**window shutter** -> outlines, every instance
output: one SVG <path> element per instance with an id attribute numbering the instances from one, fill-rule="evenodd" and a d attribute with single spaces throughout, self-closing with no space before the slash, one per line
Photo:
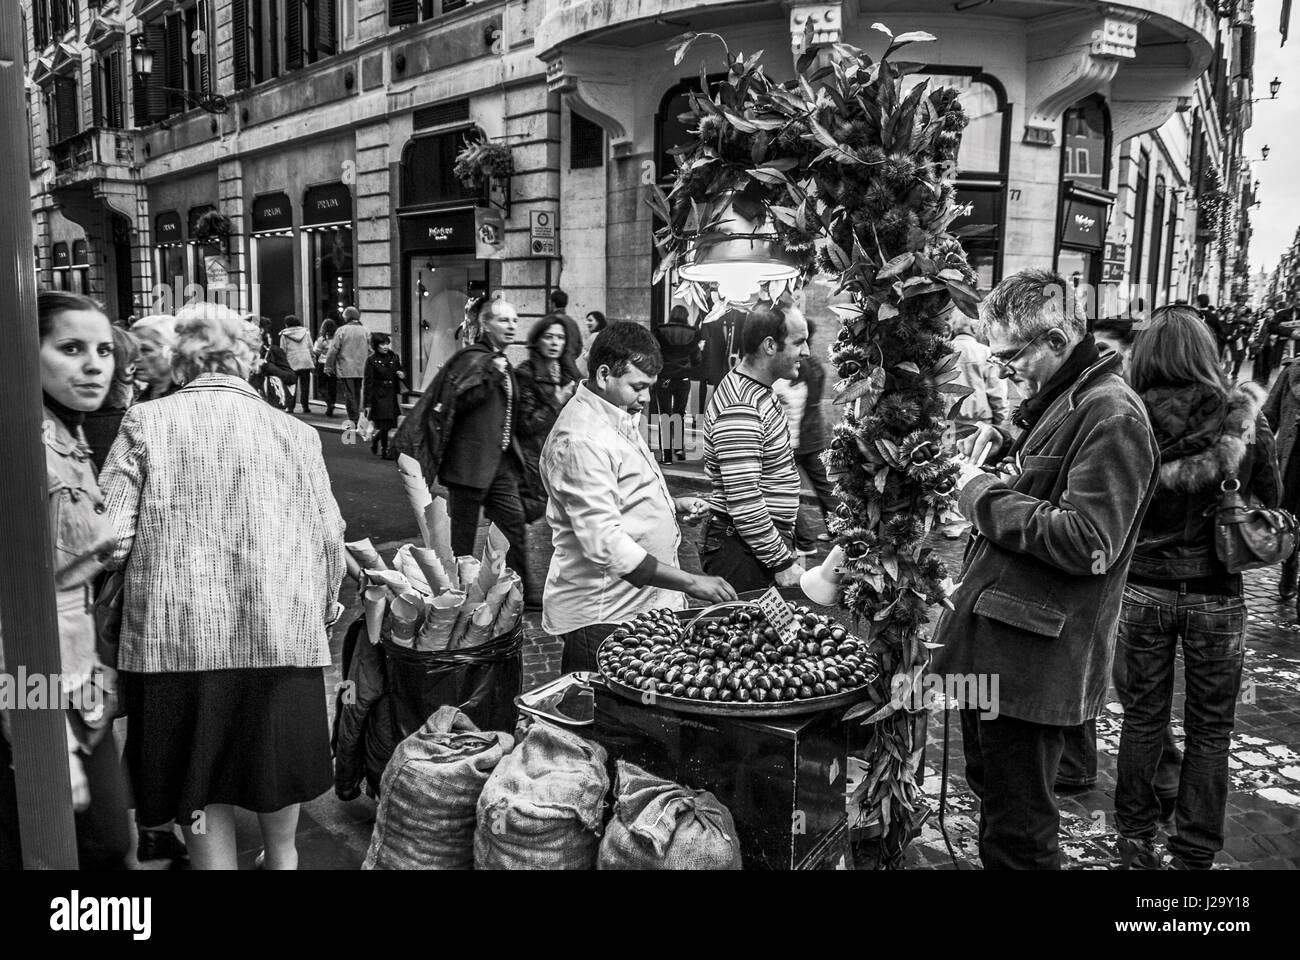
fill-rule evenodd
<path id="1" fill-rule="evenodd" d="M 389 0 L 389 26 L 412 24 L 418 21 L 419 10 L 419 0 Z"/>
<path id="2" fill-rule="evenodd" d="M 61 76 L 55 83 L 56 108 L 58 117 L 58 141 L 66 140 L 79 132 L 77 86 L 76 81 Z"/>
<path id="3" fill-rule="evenodd" d="M 33 0 L 32 15 L 34 44 L 37 51 L 41 51 L 49 44 L 49 21 L 48 0 Z"/>
<path id="4" fill-rule="evenodd" d="M 124 118 L 123 89 L 122 77 L 124 54 L 120 44 L 110 55 L 107 61 L 107 73 L 108 81 L 106 94 L 108 102 L 106 111 L 107 125 L 115 130 L 125 127 Z"/>
<path id="5" fill-rule="evenodd" d="M 212 32 L 210 28 L 209 3 L 205 0 L 198 0 L 196 7 L 196 15 L 197 29 L 203 33 L 203 43 L 201 47 L 201 54 L 195 54 L 191 52 L 190 56 L 199 58 L 199 68 L 198 72 L 199 88 L 202 92 L 208 93 L 212 92 L 210 61 L 210 56 Z M 193 39 L 188 37 L 186 42 L 192 45 Z"/>
<path id="6" fill-rule="evenodd" d="M 187 38 L 185 32 L 183 15 L 166 18 L 165 22 L 163 46 L 164 53 L 163 60 L 165 70 L 163 86 L 178 89 L 184 88 L 184 61 Z M 183 99 L 175 93 L 165 94 L 167 115 L 182 112 L 185 108 Z"/>
<path id="7" fill-rule="evenodd" d="M 142 126 L 162 120 L 168 116 L 167 95 L 163 89 L 167 84 L 165 77 L 166 72 L 164 64 L 166 45 L 166 31 L 161 22 L 145 26 L 144 33 L 146 44 L 154 55 L 154 66 L 153 71 L 146 81 L 146 107 L 143 124 L 138 118 L 137 123 Z"/>
<path id="8" fill-rule="evenodd" d="M 303 67 L 303 19 L 302 0 L 285 0 L 285 22 L 284 26 L 286 55 L 285 64 L 286 70 L 294 70 Z"/>
<path id="9" fill-rule="evenodd" d="M 100 127 L 105 125 L 103 108 L 104 100 L 102 87 L 104 71 L 98 61 L 91 62 L 92 114 L 92 126 Z"/>
<path id="10" fill-rule="evenodd" d="M 234 84 L 236 91 L 249 86 L 249 57 L 248 0 L 234 0 L 232 11 L 232 25 Z"/>
<path id="11" fill-rule="evenodd" d="M 314 6 L 316 33 L 316 49 L 319 56 L 333 55 L 337 49 L 336 0 L 311 0 Z"/>

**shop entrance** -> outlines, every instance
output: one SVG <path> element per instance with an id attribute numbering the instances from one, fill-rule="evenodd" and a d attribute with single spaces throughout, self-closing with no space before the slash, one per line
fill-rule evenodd
<path id="1" fill-rule="evenodd" d="M 408 289 L 406 344 L 410 344 L 407 381 L 411 389 L 423 391 L 446 361 L 460 346 L 456 336 L 457 329 L 463 322 L 465 305 L 469 298 L 484 295 L 488 288 L 487 263 L 469 254 L 432 256 L 425 254 L 407 254 L 404 274 L 409 278 Z"/>

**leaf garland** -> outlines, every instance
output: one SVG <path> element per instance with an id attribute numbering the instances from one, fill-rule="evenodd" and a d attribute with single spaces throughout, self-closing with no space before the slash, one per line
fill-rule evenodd
<path id="1" fill-rule="evenodd" d="M 756 212 L 799 267 L 798 286 L 819 274 L 830 275 L 850 301 L 833 307 L 841 326 L 830 356 L 839 378 L 834 394 L 845 412 L 824 455 L 841 502 L 830 527 L 846 554 L 843 603 L 860 634 L 879 643 L 883 671 L 872 700 L 849 713 L 873 725 L 867 759 L 871 774 L 861 802 L 886 830 L 908 821 L 917 806 L 919 761 L 926 726 L 903 692 L 915 688 L 928 664 L 930 645 L 922 635 L 935 606 L 947 603 L 953 587 L 944 565 L 922 541 L 937 519 L 952 509 L 957 471 L 946 437 L 948 408 L 963 397 L 950 344 L 949 317 L 954 306 L 971 316 L 979 310 L 975 276 L 958 241 L 946 231 L 956 215 L 953 181 L 962 128 L 968 123 L 954 88 L 932 89 L 925 80 L 905 90 L 905 77 L 921 67 L 888 59 L 910 43 L 935 40 L 923 31 L 895 34 L 876 23 L 890 42 L 879 61 L 844 42 L 810 49 L 799 59 L 796 79 L 782 83 L 769 79 L 758 59 L 726 49 L 727 78 L 692 95 L 686 121 L 692 138 L 674 151 L 678 165 L 670 192 L 648 187 L 646 201 L 665 226 L 655 235 L 662 257 L 657 277 L 667 276 L 692 245 L 726 233 L 721 218 L 729 190 L 743 216 Z M 679 64 L 692 44 L 714 34 L 687 34 L 670 44 Z M 684 283 L 680 289 L 703 308 L 709 295 Z"/>

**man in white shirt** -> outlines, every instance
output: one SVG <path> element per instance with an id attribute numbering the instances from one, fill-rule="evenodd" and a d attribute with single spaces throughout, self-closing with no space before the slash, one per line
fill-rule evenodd
<path id="1" fill-rule="evenodd" d="M 635 322 L 612 323 L 595 338 L 588 357 L 589 377 L 562 410 L 541 453 L 539 468 L 549 496 L 547 519 L 553 533 L 554 552 L 545 585 L 542 626 L 547 633 L 564 641 L 562 671 L 596 670 L 595 652 L 615 624 L 651 608 L 683 609 L 686 594 L 710 604 L 736 599 L 735 591 L 721 578 L 690 574 L 678 567 L 677 551 L 681 538 L 677 520 L 696 524 L 708 513 L 704 501 L 694 497 L 674 498 L 636 423 L 663 364 L 659 348 L 650 332 Z"/>

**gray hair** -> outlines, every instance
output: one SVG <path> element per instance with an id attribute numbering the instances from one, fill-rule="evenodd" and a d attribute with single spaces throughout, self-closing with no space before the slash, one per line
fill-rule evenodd
<path id="1" fill-rule="evenodd" d="M 188 383 L 204 372 L 221 373 L 245 379 L 249 377 L 253 360 L 257 357 L 261 341 L 260 329 L 223 304 L 200 302 L 180 308 L 176 316 L 177 341 L 172 360 L 174 373 L 179 383 Z"/>
<path id="2" fill-rule="evenodd" d="M 1087 328 L 1086 319 L 1079 309 L 1071 287 L 1059 273 L 1043 269 L 1027 269 L 1005 278 L 995 286 L 980 306 L 980 332 L 986 334 L 990 327 L 1002 328 L 1013 340 L 1026 342 L 1057 326 L 1076 337 L 1084 337 Z"/>

